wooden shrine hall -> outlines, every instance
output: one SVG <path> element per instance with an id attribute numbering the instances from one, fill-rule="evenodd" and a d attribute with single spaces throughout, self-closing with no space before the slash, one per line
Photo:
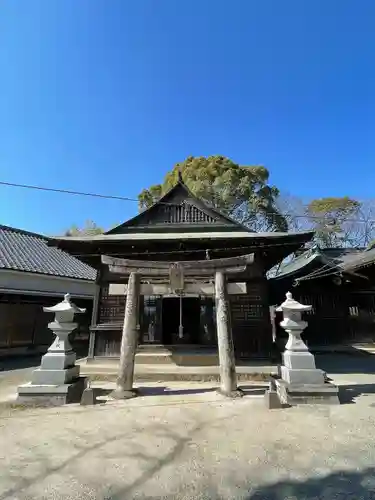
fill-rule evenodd
<path id="1" fill-rule="evenodd" d="M 131 288 L 136 295 L 135 319 L 138 347 L 169 348 L 217 349 L 218 287 L 223 288 L 228 306 L 228 320 L 232 334 L 236 358 L 270 358 L 273 346 L 266 272 L 312 238 L 313 232 L 293 233 L 270 232 L 266 233 L 254 233 L 192 194 L 179 176 L 177 184 L 151 207 L 124 223 L 101 235 L 57 238 L 52 243 L 97 269 L 96 293 L 90 341 L 89 358 L 119 357 L 124 323 L 125 305 Z M 136 292 L 130 286 L 131 275 L 136 281 Z"/>

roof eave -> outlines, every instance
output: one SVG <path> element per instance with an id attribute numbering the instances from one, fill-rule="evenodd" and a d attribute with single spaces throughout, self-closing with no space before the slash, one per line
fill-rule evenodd
<path id="1" fill-rule="evenodd" d="M 120 234 L 107 234 L 91 236 L 63 237 L 54 238 L 49 240 L 48 244 L 55 247 L 57 242 L 79 242 L 83 244 L 112 242 L 111 243 L 131 241 L 147 241 L 151 240 L 158 241 L 169 241 L 185 239 L 199 240 L 206 239 L 236 239 L 270 239 L 274 240 L 286 238 L 299 240 L 303 243 L 306 243 L 312 239 L 314 232 L 284 233 L 273 232 L 265 233 L 256 233 L 248 231 L 228 232 L 193 233 L 170 233 L 171 238 L 161 237 L 164 233 L 142 233 Z M 139 239 L 135 237 L 139 235 Z"/>

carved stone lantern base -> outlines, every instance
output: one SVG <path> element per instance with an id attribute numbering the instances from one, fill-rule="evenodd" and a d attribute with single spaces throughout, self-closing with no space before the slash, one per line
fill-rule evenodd
<path id="1" fill-rule="evenodd" d="M 52 307 L 44 308 L 45 312 L 55 312 L 55 320 L 48 325 L 55 335 L 55 340 L 46 353 L 42 358 L 41 366 L 32 372 L 31 382 L 18 387 L 18 396 L 17 401 L 21 403 L 57 405 L 76 402 L 80 402 L 81 397 L 87 383 L 87 379 L 79 376 L 79 366 L 75 365 L 76 356 L 69 342 L 69 334 L 78 326 L 73 320 L 75 313 L 81 313 L 85 311 L 79 308 L 70 302 L 70 296 L 67 294 L 62 302 Z"/>
<path id="2" fill-rule="evenodd" d="M 295 301 L 290 293 L 287 293 L 287 300 L 277 309 L 283 312 L 284 318 L 280 324 L 286 331 L 290 335 L 282 357 L 283 363 L 280 369 L 279 377 L 275 379 L 275 383 L 276 391 L 282 404 L 292 405 L 305 404 L 339 404 L 338 391 L 338 387 L 325 381 L 324 372 L 316 367 L 314 355 L 308 351 L 306 344 L 302 341 L 301 334 L 308 324 L 301 319 L 301 313 L 311 310 L 311 306 L 306 306 Z"/>
<path id="3" fill-rule="evenodd" d="M 80 377 L 71 383 L 55 385 L 38 385 L 31 383 L 25 384 L 18 387 L 18 393 L 17 402 L 24 404 L 37 404 L 49 406 L 57 406 L 72 403 L 80 403 L 83 392 L 85 390 L 87 383 L 87 377 Z"/>
<path id="4" fill-rule="evenodd" d="M 282 379 L 275 379 L 276 390 L 281 403 L 292 406 L 303 404 L 316 404 L 335 405 L 340 404 L 338 396 L 338 387 L 328 382 L 320 384 L 297 384 L 289 383 Z"/>

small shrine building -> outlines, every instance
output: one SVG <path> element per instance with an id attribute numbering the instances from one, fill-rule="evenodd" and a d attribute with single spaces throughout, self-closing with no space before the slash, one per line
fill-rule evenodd
<path id="1" fill-rule="evenodd" d="M 314 236 L 312 232 L 291 233 L 275 232 L 255 233 L 193 195 L 180 177 L 178 183 L 155 204 L 131 219 L 101 235 L 57 238 L 52 243 L 98 270 L 89 351 L 89 358 L 119 357 L 123 327 L 129 275 L 133 271 L 140 273 L 137 314 L 138 346 L 158 348 L 179 348 L 217 349 L 217 334 L 215 304 L 215 273 L 220 269 L 225 274 L 229 316 L 236 358 L 270 358 L 273 347 L 267 271 L 286 257 L 300 248 Z"/>

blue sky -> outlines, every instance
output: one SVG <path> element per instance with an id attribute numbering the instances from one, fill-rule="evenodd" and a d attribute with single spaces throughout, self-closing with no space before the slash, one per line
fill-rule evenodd
<path id="1" fill-rule="evenodd" d="M 242 164 L 264 164 L 270 169 L 272 182 L 285 191 L 304 197 L 347 195 L 362 198 L 374 197 L 375 173 L 375 2 L 371 0 L 225 0 L 2 0 L 0 10 L 0 179 L 4 181 L 135 197 L 142 188 L 161 181 L 169 168 L 189 155 L 225 155 Z M 0 186 L 1 223 L 49 234 L 57 234 L 73 223 L 80 224 L 91 218 L 105 226 L 125 220 L 137 212 L 137 203 L 83 198 Z"/>

